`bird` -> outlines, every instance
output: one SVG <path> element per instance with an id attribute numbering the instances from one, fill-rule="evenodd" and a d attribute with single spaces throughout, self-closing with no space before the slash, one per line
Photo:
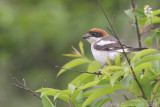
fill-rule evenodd
<path id="1" fill-rule="evenodd" d="M 102 65 L 101 69 L 102 68 L 106 65 L 108 65 L 107 59 L 107 55 L 111 63 L 114 63 L 116 58 L 119 53 L 123 53 L 123 51 L 120 44 L 117 39 L 117 38 L 114 37 L 110 35 L 104 30 L 97 28 L 93 28 L 89 30 L 82 38 L 87 40 L 91 45 L 91 50 L 92 54 L 96 61 L 97 61 Z M 140 51 L 144 49 L 148 49 L 146 48 L 134 48 L 125 44 L 122 41 L 121 43 L 125 52 L 127 53 L 129 52 Z"/>

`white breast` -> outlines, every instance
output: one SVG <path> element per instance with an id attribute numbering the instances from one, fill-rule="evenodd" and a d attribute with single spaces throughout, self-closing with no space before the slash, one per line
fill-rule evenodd
<path id="1" fill-rule="evenodd" d="M 106 51 L 101 51 L 94 49 L 93 45 L 91 45 L 91 50 L 94 57 L 97 62 L 98 60 L 98 62 L 102 64 L 100 65 L 108 64 L 107 61 L 107 54 L 110 60 L 112 64 L 113 62 L 114 64 L 114 61 L 116 57 L 118 54 L 118 52 L 114 51 L 108 51 L 110 52 Z"/>

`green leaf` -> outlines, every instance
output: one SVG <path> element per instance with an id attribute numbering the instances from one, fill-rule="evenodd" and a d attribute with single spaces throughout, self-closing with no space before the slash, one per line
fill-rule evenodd
<path id="1" fill-rule="evenodd" d="M 53 89 L 51 88 L 43 88 L 39 89 L 36 91 L 34 92 L 43 92 L 48 91 Z"/>
<path id="2" fill-rule="evenodd" d="M 98 90 L 98 88 L 96 88 L 88 90 L 83 93 L 83 98 L 89 97 L 90 95 Z"/>
<path id="3" fill-rule="evenodd" d="M 110 87 L 105 87 L 97 90 L 88 97 L 83 104 L 82 107 L 85 107 L 98 98 L 106 94 L 114 94 L 112 91 L 122 87 L 118 86 L 118 85 L 113 86 L 115 87 L 112 87 L 108 86 Z"/>
<path id="4" fill-rule="evenodd" d="M 148 62 L 155 60 L 160 60 L 160 56 L 152 55 L 148 55 L 150 56 L 146 56 L 141 59 L 138 61 L 137 60 L 136 66 L 143 63 Z"/>
<path id="5" fill-rule="evenodd" d="M 160 99 L 157 103 L 156 107 L 159 107 L 160 103 Z"/>
<path id="6" fill-rule="evenodd" d="M 140 95 L 141 91 L 140 93 L 140 89 L 136 81 L 135 80 L 131 81 L 134 83 L 132 83 L 133 91 L 137 96 Z"/>
<path id="7" fill-rule="evenodd" d="M 131 9 L 127 9 L 129 10 L 124 10 L 125 14 L 131 18 L 133 21 L 134 19 L 134 15 Z"/>
<path id="8" fill-rule="evenodd" d="M 122 72 L 120 71 L 118 71 L 114 73 L 113 74 L 111 77 L 110 81 L 112 88 L 115 82 L 116 80 L 117 82 L 117 80 L 122 74 Z"/>
<path id="9" fill-rule="evenodd" d="M 76 99 L 75 105 L 77 106 L 75 107 L 82 107 L 83 101 L 84 103 L 83 95 L 83 91 L 80 91 Z"/>
<path id="10" fill-rule="evenodd" d="M 131 64 L 132 64 L 137 60 L 142 57 L 150 53 L 157 51 L 158 50 L 152 49 L 146 49 L 141 51 L 131 59 Z"/>
<path id="11" fill-rule="evenodd" d="M 76 100 L 77 97 L 82 90 L 80 89 L 76 89 L 78 90 L 75 90 L 71 96 L 71 102 L 74 104 Z"/>
<path id="12" fill-rule="evenodd" d="M 150 100 L 152 87 L 150 86 L 152 85 L 149 85 L 151 81 L 150 78 L 152 74 L 150 73 L 152 72 L 148 72 L 146 69 L 146 71 L 143 76 L 143 77 L 140 81 L 140 83 L 142 87 L 146 97 L 147 97 L 148 100 Z"/>
<path id="13" fill-rule="evenodd" d="M 84 55 L 84 51 L 83 44 L 80 40 L 79 45 L 79 47 L 82 55 Z"/>
<path id="14" fill-rule="evenodd" d="M 57 93 L 61 91 L 56 89 L 52 89 L 44 92 L 42 92 L 41 96 L 47 96 L 45 95 L 53 96 L 57 94 Z"/>
<path id="15" fill-rule="evenodd" d="M 86 74 L 84 74 L 86 73 L 82 74 L 75 78 L 71 83 L 71 84 L 76 86 L 77 87 L 82 86 L 80 85 L 85 84 L 91 81 L 93 81 L 96 75 Z"/>
<path id="16" fill-rule="evenodd" d="M 152 32 L 150 36 L 145 39 L 144 43 L 150 46 L 152 46 L 152 41 L 156 34 L 156 32 Z"/>
<path id="17" fill-rule="evenodd" d="M 153 62 L 152 60 L 154 70 L 155 70 L 158 75 L 160 71 L 160 61 L 158 60 L 154 60 Z M 157 56 L 160 56 L 159 52 L 158 54 L 154 54 Z"/>
<path id="18" fill-rule="evenodd" d="M 149 46 L 152 46 L 152 41 L 154 39 L 150 36 L 146 38 L 144 42 L 146 44 Z"/>
<path id="19" fill-rule="evenodd" d="M 96 85 L 110 85 L 110 78 L 108 78 L 104 79 L 100 80 L 100 82 Z"/>
<path id="20" fill-rule="evenodd" d="M 69 90 L 65 90 L 61 91 L 55 94 L 54 98 L 54 102 L 57 98 L 59 98 L 69 103 L 69 96 L 68 95 L 70 94 Z"/>
<path id="21" fill-rule="evenodd" d="M 80 55 L 74 54 L 63 54 L 64 56 L 73 57 L 82 57 Z"/>
<path id="22" fill-rule="evenodd" d="M 53 96 L 57 93 L 61 91 L 57 89 L 47 88 L 43 88 L 36 91 L 37 92 L 41 92 L 41 94 L 42 92 L 41 97 L 48 95 L 49 95 Z"/>
<path id="23" fill-rule="evenodd" d="M 146 24 L 147 20 L 147 18 L 137 18 L 138 20 L 138 24 L 142 26 L 144 26 Z"/>
<path id="24" fill-rule="evenodd" d="M 103 69 L 101 69 L 105 71 L 112 70 L 123 70 L 123 67 L 119 66 L 109 66 Z"/>
<path id="25" fill-rule="evenodd" d="M 77 87 L 82 86 L 80 85 L 85 84 L 94 80 L 96 76 L 97 75 L 93 75 L 84 73 L 80 75 L 73 80 L 72 80 L 71 84 L 76 86 Z M 100 67 L 100 64 L 96 61 L 94 61 L 89 64 L 87 72 L 97 72 L 99 67 Z"/>
<path id="26" fill-rule="evenodd" d="M 147 20 L 146 25 L 154 24 L 155 23 L 159 23 L 160 21 L 160 17 L 155 16 L 151 18 L 147 18 L 149 19 Z"/>
<path id="27" fill-rule="evenodd" d="M 160 92 L 158 95 L 154 96 L 153 97 L 154 100 L 158 98 L 160 98 Z"/>
<path id="28" fill-rule="evenodd" d="M 68 90 L 69 90 L 71 94 L 75 91 L 76 88 L 77 87 L 71 84 L 68 85 Z"/>
<path id="29" fill-rule="evenodd" d="M 160 86 L 158 82 L 157 82 L 154 87 L 153 89 L 153 93 L 156 93 L 158 90 Z"/>
<path id="30" fill-rule="evenodd" d="M 63 73 L 67 70 L 64 70 L 67 69 L 69 69 L 82 64 L 90 62 L 89 60 L 84 59 L 80 58 L 79 58 L 72 60 L 64 65 L 62 68 L 66 68 L 65 69 L 62 69 L 60 70 L 57 76 L 61 75 Z"/>
<path id="31" fill-rule="evenodd" d="M 140 10 L 136 9 L 136 16 L 138 16 L 142 18 L 145 18 L 146 16 L 144 12 Z"/>
<path id="32" fill-rule="evenodd" d="M 104 103 L 105 103 L 110 100 L 113 100 L 110 98 L 104 98 L 100 100 L 95 103 L 93 107 L 102 107 Z"/>
<path id="33" fill-rule="evenodd" d="M 48 97 L 47 96 L 43 96 L 42 99 L 42 101 L 43 107 L 55 107 Z"/>
<path id="34" fill-rule="evenodd" d="M 153 11 L 153 14 L 154 16 L 160 14 L 160 9 L 158 10 Z"/>
<path id="35" fill-rule="evenodd" d="M 134 100 L 127 101 L 121 104 L 121 106 L 130 107 L 146 107 L 147 105 L 147 101 L 145 100 L 134 99 Z"/>
<path id="36" fill-rule="evenodd" d="M 118 54 L 115 60 L 115 64 L 118 66 L 122 65 L 121 64 L 120 58 L 120 54 Z"/>
<path id="37" fill-rule="evenodd" d="M 107 61 L 109 66 L 112 66 L 111 62 L 107 54 Z"/>
<path id="38" fill-rule="evenodd" d="M 151 62 L 148 62 L 140 64 L 134 68 L 134 71 L 139 71 L 143 69 L 151 68 L 153 65 Z"/>
<path id="39" fill-rule="evenodd" d="M 88 83 L 81 87 L 82 91 L 83 90 L 90 87 L 94 86 L 101 80 L 95 80 L 97 81 L 93 81 Z"/>
<path id="40" fill-rule="evenodd" d="M 122 80 L 122 82 L 121 83 L 123 87 L 124 88 L 128 88 L 129 85 L 133 79 L 131 75 L 130 75 L 126 77 Z"/>

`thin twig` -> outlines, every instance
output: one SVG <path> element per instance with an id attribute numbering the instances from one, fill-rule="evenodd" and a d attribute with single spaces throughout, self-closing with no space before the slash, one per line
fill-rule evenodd
<path id="1" fill-rule="evenodd" d="M 25 78 L 24 80 L 23 78 L 23 83 L 18 80 L 17 78 L 10 74 L 9 75 L 11 78 L 12 79 L 16 82 L 18 83 L 16 84 L 12 84 L 15 86 L 19 88 L 29 92 L 30 93 L 34 96 L 41 100 L 40 96 L 36 94 L 36 93 L 26 86 Z"/>
<path id="2" fill-rule="evenodd" d="M 140 89 L 142 93 L 142 97 L 145 99 L 147 99 L 142 88 L 142 87 L 139 82 L 136 76 L 132 67 L 130 63 L 130 61 L 125 52 L 122 44 L 119 39 L 117 34 L 114 29 L 114 28 L 109 19 L 100 1 L 101 0 L 97 0 L 106 18 L 107 22 L 107 24 L 108 22 L 111 28 L 110 33 L 111 31 L 111 33 L 118 41 L 120 45 L 122 50 L 123 50 L 123 53 L 129 65 L 132 72 L 134 78 Z M 108 27 L 105 28 L 110 29 Z"/>
<path id="3" fill-rule="evenodd" d="M 141 35 L 139 29 L 138 22 L 136 14 L 135 4 L 134 0 L 132 0 L 132 7 L 134 14 L 135 22 L 137 34 L 139 46 L 140 49 L 142 47 L 141 42 Z"/>
<path id="4" fill-rule="evenodd" d="M 112 27 L 114 25 L 116 16 L 114 16 L 112 22 Z"/>
<path id="5" fill-rule="evenodd" d="M 81 73 L 85 73 L 97 75 L 102 75 L 99 71 L 98 73 L 96 72 L 92 72 L 94 73 L 82 71 L 72 69 L 68 69 L 57 66 L 54 67 L 62 69 L 69 71 L 72 71 Z"/>

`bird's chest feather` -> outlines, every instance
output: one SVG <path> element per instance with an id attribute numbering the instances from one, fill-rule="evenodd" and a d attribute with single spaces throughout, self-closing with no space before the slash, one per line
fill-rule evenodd
<path id="1" fill-rule="evenodd" d="M 103 51 L 95 49 L 93 48 L 95 47 L 91 46 L 91 50 L 94 57 L 96 61 L 97 61 L 103 65 L 105 64 L 109 64 L 107 62 L 107 55 L 112 63 L 113 63 L 115 59 L 118 54 L 118 53 L 114 51 L 115 52 L 111 51 Z"/>

